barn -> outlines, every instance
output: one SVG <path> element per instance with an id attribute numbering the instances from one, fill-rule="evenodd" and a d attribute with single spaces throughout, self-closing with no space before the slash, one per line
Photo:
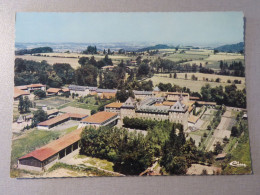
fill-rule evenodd
<path id="1" fill-rule="evenodd" d="M 42 171 L 46 170 L 55 163 L 67 155 L 76 150 L 79 149 L 80 134 L 81 134 L 83 128 L 80 128 L 46 145 L 27 154 L 23 156 L 18 159 L 18 168 L 21 169 L 31 170 L 38 171 Z"/>

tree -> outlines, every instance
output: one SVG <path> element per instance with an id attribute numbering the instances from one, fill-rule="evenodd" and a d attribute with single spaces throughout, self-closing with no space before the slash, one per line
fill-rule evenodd
<path id="1" fill-rule="evenodd" d="M 108 54 L 106 54 L 104 60 L 102 61 L 104 61 L 106 65 L 113 65 L 113 64 L 112 60 L 108 57 Z M 110 50 L 109 49 L 109 51 L 110 51 Z"/>
<path id="2" fill-rule="evenodd" d="M 33 113 L 32 125 L 33 127 L 37 125 L 39 123 L 48 119 L 48 116 L 46 112 L 41 109 L 39 109 Z"/>
<path id="3" fill-rule="evenodd" d="M 150 68 L 148 64 L 145 64 L 143 63 L 139 66 L 137 74 L 139 76 L 147 76 L 149 74 L 150 70 Z"/>
<path id="4" fill-rule="evenodd" d="M 23 113 L 24 109 L 24 101 L 22 96 L 20 96 L 19 99 L 18 109 L 19 113 Z"/>
<path id="5" fill-rule="evenodd" d="M 231 136 L 236 137 L 239 135 L 239 132 L 237 127 L 235 126 L 233 126 L 231 130 Z"/>
<path id="6" fill-rule="evenodd" d="M 76 83 L 77 85 L 88 86 L 97 86 L 97 77 L 98 71 L 97 73 L 97 68 L 90 64 L 86 65 L 87 66 L 77 68 L 75 72 L 75 77 Z"/>
<path id="7" fill-rule="evenodd" d="M 57 75 L 61 78 L 63 83 L 66 84 L 71 84 L 75 79 L 75 72 L 73 68 L 72 68 L 70 64 L 64 63 L 57 63 L 53 65 L 53 68 Z"/>
<path id="8" fill-rule="evenodd" d="M 177 77 L 177 73 L 175 71 L 174 76 L 175 80 Z"/>
<path id="9" fill-rule="evenodd" d="M 38 98 L 42 98 L 46 97 L 46 92 L 42 90 L 35 90 L 34 93 L 34 95 L 40 97 Z"/>
<path id="10" fill-rule="evenodd" d="M 223 147 L 222 147 L 220 142 L 217 142 L 214 149 L 214 152 L 216 155 L 221 153 L 223 149 Z"/>
<path id="11" fill-rule="evenodd" d="M 187 79 L 187 73 L 185 73 L 185 79 Z"/>
<path id="12" fill-rule="evenodd" d="M 29 109 L 31 106 L 31 102 L 28 97 L 29 96 L 25 96 L 24 101 L 24 112 L 26 113 L 30 111 L 30 109 Z"/>
<path id="13" fill-rule="evenodd" d="M 208 175 L 208 173 L 206 169 L 203 169 L 201 175 Z"/>

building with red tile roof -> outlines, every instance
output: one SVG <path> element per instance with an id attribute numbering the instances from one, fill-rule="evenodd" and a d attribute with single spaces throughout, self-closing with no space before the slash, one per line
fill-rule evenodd
<path id="1" fill-rule="evenodd" d="M 58 139 L 53 141 L 46 145 L 27 154 L 23 156 L 18 159 L 18 168 L 22 169 L 26 169 L 40 171 L 44 170 L 48 168 L 60 159 L 67 155 L 73 151 L 77 150 L 79 147 L 80 135 L 83 129 L 84 128 L 79 128 L 68 134 Z"/>
<path id="2" fill-rule="evenodd" d="M 47 95 L 56 95 L 63 90 L 60 88 L 49 88 L 47 91 Z"/>
<path id="3" fill-rule="evenodd" d="M 20 96 L 29 96 L 30 94 L 30 93 L 20 89 L 16 87 L 14 87 L 14 100 L 18 100 Z"/>
<path id="4" fill-rule="evenodd" d="M 83 119 L 87 117 L 89 115 L 84 114 L 68 113 L 64 113 L 66 114 L 59 115 L 55 117 L 45 121 L 39 123 L 37 126 L 38 129 L 49 129 L 53 127 L 63 123 L 69 120 L 78 120 L 78 121 Z"/>
<path id="5" fill-rule="evenodd" d="M 102 111 L 103 112 L 99 112 L 93 115 L 83 119 L 80 122 L 80 126 L 78 127 L 89 126 L 97 126 L 95 127 L 104 126 L 112 126 L 116 125 L 118 119 L 118 115 L 117 113 Z"/>

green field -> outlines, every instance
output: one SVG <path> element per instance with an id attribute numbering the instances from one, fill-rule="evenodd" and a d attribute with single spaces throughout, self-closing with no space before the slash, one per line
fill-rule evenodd
<path id="1" fill-rule="evenodd" d="M 222 85 L 224 87 L 228 85 L 232 85 L 229 83 L 222 83 L 203 81 L 199 80 L 197 81 L 181 79 L 177 79 L 165 77 L 157 76 L 159 75 L 155 75 L 151 78 L 146 79 L 146 81 L 150 80 L 152 81 L 154 86 L 156 86 L 160 83 L 165 83 L 163 84 L 170 83 L 174 85 L 178 85 L 181 87 L 185 87 L 190 88 L 191 91 L 196 92 L 200 92 L 202 86 L 207 85 L 205 84 L 210 84 L 211 87 L 214 87 Z M 245 84 L 236 84 L 237 88 L 241 90 L 245 88 Z"/>
<path id="2" fill-rule="evenodd" d="M 249 139 L 244 143 L 238 143 L 237 147 L 235 148 L 233 152 L 231 152 L 232 158 L 231 156 L 230 162 L 234 161 L 238 161 L 240 163 L 246 164 L 246 167 L 235 167 L 229 165 L 229 163 L 225 169 L 224 168 L 223 174 L 250 174 L 252 173 L 251 162 L 250 150 Z"/>

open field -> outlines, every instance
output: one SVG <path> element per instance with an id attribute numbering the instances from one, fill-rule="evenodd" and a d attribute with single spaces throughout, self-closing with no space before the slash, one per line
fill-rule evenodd
<path id="1" fill-rule="evenodd" d="M 213 61 L 217 61 L 224 60 L 222 61 L 229 60 L 244 60 L 244 55 L 232 53 L 216 53 L 218 54 L 211 55 L 206 59 L 204 60 Z"/>
<path id="2" fill-rule="evenodd" d="M 80 66 L 78 62 L 78 59 L 77 58 L 73 58 L 51 57 L 35 56 L 27 55 L 23 55 L 21 56 L 14 56 L 17 58 L 21 58 L 27 60 L 32 60 L 38 62 L 40 62 L 44 60 L 47 61 L 48 64 L 52 65 L 56 63 L 67 63 L 71 65 L 71 67 L 76 68 Z"/>
<path id="3" fill-rule="evenodd" d="M 220 78 L 220 83 L 227 83 L 227 82 L 229 79 L 232 83 L 235 80 L 240 80 L 241 82 L 241 84 L 245 84 L 245 77 L 226 76 L 224 75 L 209 74 L 201 73 L 177 73 L 177 79 L 185 79 L 185 74 L 187 74 L 187 79 L 189 79 L 191 80 L 192 75 L 194 75 L 199 78 L 198 79 L 199 81 L 203 81 L 203 77 L 204 79 L 208 78 L 209 82 L 212 78 L 214 81 L 218 78 Z M 155 76 L 166 77 L 170 78 L 169 77 L 170 74 L 166 73 L 162 74 L 155 74 Z"/>
<path id="4" fill-rule="evenodd" d="M 205 84 L 210 84 L 211 87 L 214 87 L 222 85 L 224 87 L 228 85 L 232 85 L 229 83 L 219 83 L 215 82 L 199 81 L 201 80 L 195 81 L 191 80 L 179 79 L 170 78 L 166 77 L 162 77 L 155 75 L 151 78 L 146 79 L 146 81 L 152 80 L 154 86 L 158 85 L 160 82 L 163 83 L 170 83 L 174 85 L 178 85 L 181 87 L 186 87 L 191 89 L 189 90 L 196 92 L 200 92 L 202 86 L 207 85 Z M 245 84 L 236 84 L 237 88 L 241 90 L 245 88 Z"/>
<path id="5" fill-rule="evenodd" d="M 36 106 L 38 106 L 43 107 L 41 106 L 45 105 L 49 107 L 55 108 L 68 103 L 72 101 L 68 98 L 60 97 L 50 97 L 52 98 L 47 98 L 40 100 L 35 100 L 36 104 Z"/>
<path id="6" fill-rule="evenodd" d="M 80 65 L 78 62 L 79 58 L 82 57 L 87 57 L 92 58 L 90 57 L 94 56 L 96 60 L 100 60 L 104 58 L 106 56 L 102 55 L 90 55 L 74 53 L 41 53 L 40 56 L 31 55 L 27 55 L 15 56 L 17 58 L 21 58 L 27 60 L 31 60 L 39 62 L 45 60 L 51 65 L 55 64 L 56 63 L 67 63 L 71 65 L 74 68 L 80 67 Z M 124 60 L 131 59 L 130 57 L 122 55 L 109 55 L 109 56 L 115 64 L 118 64 L 122 59 Z M 135 59 L 136 57 L 132 58 Z"/>

